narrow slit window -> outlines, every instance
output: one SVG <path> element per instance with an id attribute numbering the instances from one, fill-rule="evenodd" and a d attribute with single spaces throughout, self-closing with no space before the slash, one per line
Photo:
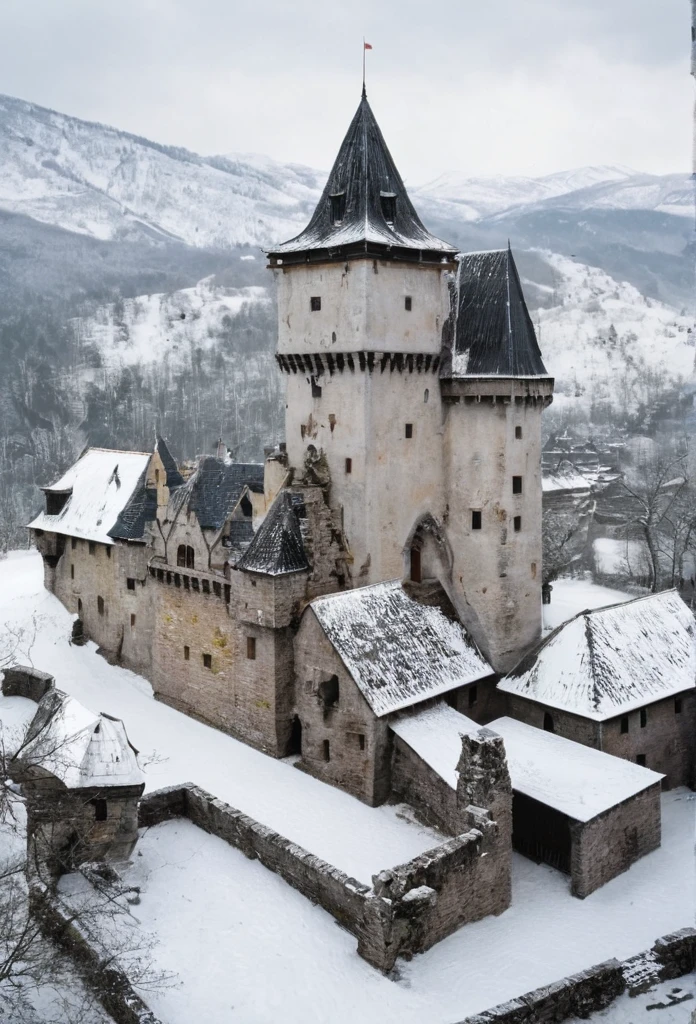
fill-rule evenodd
<path id="1" fill-rule="evenodd" d="M 412 311 L 412 296 L 405 296 L 404 307 L 406 311 Z"/>
<path id="2" fill-rule="evenodd" d="M 252 660 L 256 659 L 256 637 L 247 637 L 247 659 Z"/>
<path id="3" fill-rule="evenodd" d="M 629 720 L 628 716 L 622 716 L 620 723 L 620 730 L 621 734 L 627 734 L 629 731 Z"/>
<path id="4" fill-rule="evenodd" d="M 73 537 L 72 539 L 71 537 L 71 547 L 74 551 L 77 547 L 77 539 Z"/>
<path id="5" fill-rule="evenodd" d="M 99 596 L 97 598 L 97 608 L 99 616 L 103 616 L 105 612 L 105 603 L 103 597 Z"/>
<path id="6" fill-rule="evenodd" d="M 321 310 L 321 296 L 311 296 L 310 299 L 310 310 L 313 312 Z"/>
<path id="7" fill-rule="evenodd" d="M 405 423 L 405 438 L 410 440 L 413 436 L 413 423 Z"/>
<path id="8" fill-rule="evenodd" d="M 522 476 L 512 476 L 512 494 L 522 494 Z"/>
<path id="9" fill-rule="evenodd" d="M 134 628 L 136 624 L 136 615 L 132 613 L 131 612 L 130 619 L 130 624 L 131 628 Z"/>
<path id="10" fill-rule="evenodd" d="M 190 661 L 190 647 L 186 644 L 183 649 L 184 655 L 184 660 L 188 661 L 189 659 Z"/>
<path id="11" fill-rule="evenodd" d="M 204 669 L 205 668 L 209 670 L 212 669 L 212 655 L 207 653 L 203 653 L 202 657 Z"/>
<path id="12" fill-rule="evenodd" d="M 352 472 L 352 459 L 350 458 L 346 458 L 345 461 L 345 473 L 347 474 L 351 474 Z"/>
<path id="13" fill-rule="evenodd" d="M 421 551 L 417 548 L 412 548 L 410 554 L 410 578 L 412 582 L 419 583 L 423 582 L 422 581 Z"/>
<path id="14" fill-rule="evenodd" d="M 323 759 L 326 763 L 330 761 L 330 744 L 329 740 L 323 740 Z"/>
<path id="15" fill-rule="evenodd" d="M 682 698 L 675 698 L 674 704 L 674 708 L 675 714 L 680 714 L 682 711 Z"/>
<path id="16" fill-rule="evenodd" d="M 71 565 L 71 579 L 73 579 L 74 581 L 75 576 L 74 565 Z"/>
<path id="17" fill-rule="evenodd" d="M 106 554 L 108 558 L 111 558 L 111 548 L 110 546 L 106 546 Z"/>
<path id="18" fill-rule="evenodd" d="M 515 438 L 518 439 L 522 439 L 522 427 L 520 426 L 516 426 L 515 429 Z"/>
<path id="19" fill-rule="evenodd" d="M 478 698 L 477 688 L 476 684 L 469 687 L 468 694 L 468 705 L 470 708 L 476 706 Z"/>
<path id="20" fill-rule="evenodd" d="M 471 526 L 472 530 L 480 530 L 482 527 L 482 514 L 481 510 L 472 510 L 471 517 Z"/>
<path id="21" fill-rule="evenodd" d="M 640 710 L 640 727 L 645 728 L 647 724 L 647 712 L 645 708 Z"/>
<path id="22" fill-rule="evenodd" d="M 426 388 L 424 391 L 424 404 L 427 404 L 429 400 L 429 389 Z"/>
<path id="23" fill-rule="evenodd" d="M 522 522 L 521 516 L 515 516 L 513 519 L 514 532 L 521 532 Z"/>
<path id="24" fill-rule="evenodd" d="M 365 735 L 363 734 L 359 734 L 358 736 L 359 744 L 359 749 L 362 751 L 366 750 L 365 749 Z"/>

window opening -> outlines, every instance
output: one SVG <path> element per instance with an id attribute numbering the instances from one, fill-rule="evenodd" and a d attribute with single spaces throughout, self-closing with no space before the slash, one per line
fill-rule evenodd
<path id="1" fill-rule="evenodd" d="M 515 516 L 513 520 L 514 532 L 521 532 L 522 521 L 521 516 Z"/>
<path id="2" fill-rule="evenodd" d="M 108 558 L 111 558 L 111 548 L 110 546 L 106 546 L 106 554 Z"/>
<path id="3" fill-rule="evenodd" d="M 359 748 L 362 751 L 366 750 L 365 749 L 365 735 L 363 734 L 358 734 Z"/>
<path id="4" fill-rule="evenodd" d="M 323 759 L 326 763 L 330 761 L 330 745 L 329 740 L 323 740 Z"/>
<path id="5" fill-rule="evenodd" d="M 340 225 L 343 220 L 345 212 L 345 201 L 346 199 L 345 192 L 330 195 L 331 217 L 332 224 L 336 225 Z"/>
<path id="6" fill-rule="evenodd" d="M 675 698 L 674 705 L 674 709 L 676 715 L 682 712 L 682 698 Z"/>
<path id="7" fill-rule="evenodd" d="M 184 660 L 188 661 L 189 659 L 190 661 L 190 650 L 189 646 L 185 645 L 183 651 L 184 649 Z"/>
<path id="8" fill-rule="evenodd" d="M 522 476 L 512 476 L 512 494 L 522 494 Z"/>
<path id="9" fill-rule="evenodd" d="M 135 579 L 133 578 L 127 578 L 127 589 L 133 591 L 135 590 Z"/>
<path id="10" fill-rule="evenodd" d="M 251 501 L 246 493 L 242 498 L 240 502 L 240 508 L 243 515 L 247 518 L 251 518 L 253 514 L 253 507 Z"/>
<path id="11" fill-rule="evenodd" d="M 515 438 L 518 439 L 522 439 L 522 427 L 520 426 L 516 426 L 515 429 Z"/>
<path id="12" fill-rule="evenodd" d="M 83 607 L 82 604 L 82 600 L 78 598 L 78 615 L 80 615 L 81 617 Z"/>
<path id="13" fill-rule="evenodd" d="M 195 554 L 193 546 L 186 546 L 186 568 L 195 568 Z"/>
<path id="14" fill-rule="evenodd" d="M 310 310 L 314 312 L 315 311 L 321 311 L 321 296 L 311 296 L 310 299 Z"/>
<path id="15" fill-rule="evenodd" d="M 405 435 L 406 439 L 411 439 L 413 436 L 413 423 L 405 423 Z"/>
<path id="16" fill-rule="evenodd" d="M 320 398 L 322 395 L 322 387 L 316 383 L 316 380 L 313 376 L 311 379 L 311 392 L 313 398 Z"/>
<path id="17" fill-rule="evenodd" d="M 296 714 L 292 720 L 289 740 L 287 747 L 286 756 L 301 755 L 302 751 L 302 725 L 299 718 Z"/>
<path id="18" fill-rule="evenodd" d="M 380 194 L 382 213 L 384 218 L 387 223 L 391 225 L 395 221 L 396 203 L 396 195 L 392 193 L 387 193 L 383 192 Z"/>
<path id="19" fill-rule="evenodd" d="M 256 638 L 249 636 L 247 639 L 247 659 L 252 660 L 256 660 Z"/>
<path id="20" fill-rule="evenodd" d="M 478 697 L 476 684 L 469 687 L 468 694 L 468 704 L 470 708 L 476 705 Z"/>
<path id="21" fill-rule="evenodd" d="M 212 669 L 212 655 L 205 652 L 202 656 L 203 664 L 204 668 L 208 669 Z"/>
<path id="22" fill-rule="evenodd" d="M 647 712 L 645 708 L 640 710 L 640 727 L 645 728 L 647 724 Z"/>
<path id="23" fill-rule="evenodd" d="M 71 579 L 73 579 L 73 581 L 75 577 L 74 566 L 75 565 L 71 565 Z"/>
<path id="24" fill-rule="evenodd" d="M 628 716 L 622 716 L 620 723 L 620 730 L 621 734 L 627 734 L 629 731 L 629 720 Z"/>
<path id="25" fill-rule="evenodd" d="M 426 388 L 424 392 L 424 403 L 427 404 L 429 400 L 429 389 Z"/>
<path id="26" fill-rule="evenodd" d="M 58 493 L 46 492 L 46 515 L 58 515 L 64 508 L 72 493 Z"/>
<path id="27" fill-rule="evenodd" d="M 186 567 L 186 545 L 180 544 L 177 549 L 177 566 Z"/>
<path id="28" fill-rule="evenodd" d="M 646 754 L 638 754 L 636 757 L 636 762 L 639 766 L 646 767 Z"/>
<path id="29" fill-rule="evenodd" d="M 132 613 L 131 612 L 130 618 L 130 622 L 131 628 L 135 627 L 136 621 L 136 615 Z"/>
<path id="30" fill-rule="evenodd" d="M 422 583 L 422 578 L 421 553 L 420 549 L 412 548 L 410 554 L 410 580 L 416 583 Z"/>
<path id="31" fill-rule="evenodd" d="M 352 472 L 352 459 L 350 458 L 346 458 L 345 461 L 345 470 L 346 474 L 351 474 Z"/>
<path id="32" fill-rule="evenodd" d="M 321 682 L 318 688 L 318 694 L 325 707 L 333 707 L 337 705 L 339 700 L 339 683 L 338 676 L 334 674 L 327 680 Z"/>
<path id="33" fill-rule="evenodd" d="M 77 539 L 73 537 L 72 539 L 71 537 L 71 547 L 74 551 L 77 547 Z"/>
<path id="34" fill-rule="evenodd" d="M 95 815 L 95 820 L 101 822 L 107 820 L 107 803 L 105 799 L 94 799 Z"/>
<path id="35" fill-rule="evenodd" d="M 105 605 L 103 597 L 99 596 L 97 598 L 97 604 L 98 613 L 101 617 L 104 615 Z"/>
<path id="36" fill-rule="evenodd" d="M 412 297 L 410 296 L 405 296 L 405 310 L 408 311 L 412 311 Z"/>
<path id="37" fill-rule="evenodd" d="M 555 731 L 553 718 L 550 713 L 546 712 L 544 715 L 543 726 L 544 731 L 553 732 Z"/>
<path id="38" fill-rule="evenodd" d="M 94 555 L 96 551 L 96 544 L 93 542 L 89 542 L 89 553 L 90 555 Z"/>
<path id="39" fill-rule="evenodd" d="M 472 510 L 471 517 L 471 526 L 472 530 L 480 530 L 482 527 L 482 514 L 481 510 Z"/>

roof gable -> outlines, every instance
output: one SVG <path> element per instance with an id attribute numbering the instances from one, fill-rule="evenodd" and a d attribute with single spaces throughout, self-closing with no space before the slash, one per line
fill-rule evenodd
<path id="1" fill-rule="evenodd" d="M 451 376 L 547 376 L 513 256 L 509 247 L 505 250 L 464 254 L 460 256 L 455 288 L 456 320 Z"/>
<path id="2" fill-rule="evenodd" d="M 310 250 L 335 249 L 359 243 L 370 243 L 384 247 L 391 246 L 422 251 L 433 250 L 440 256 L 446 254 L 453 256 L 457 249 L 427 232 L 408 197 L 405 187 L 363 91 L 361 101 L 341 146 L 321 198 L 307 227 L 298 236 L 269 250 L 271 254 L 291 254 Z M 332 198 L 343 209 L 340 220 L 332 217 Z M 384 210 L 393 208 L 393 217 L 388 220 Z M 332 253 L 337 260 L 343 258 L 345 253 Z"/>
<path id="3" fill-rule="evenodd" d="M 283 490 L 277 496 L 265 518 L 249 545 L 235 565 L 235 569 L 275 576 L 307 570 L 311 567 L 305 549 L 302 535 L 301 520 L 305 519 L 304 503 L 301 495 Z"/>
<path id="4" fill-rule="evenodd" d="M 597 721 L 602 721 L 695 687 L 696 683 L 696 621 L 675 590 L 620 604 L 583 612 L 555 630 L 508 675 L 497 686 L 502 690 Z"/>
<path id="5" fill-rule="evenodd" d="M 197 470 L 187 483 L 186 488 L 179 491 L 181 502 L 188 500 L 188 511 L 194 513 L 202 529 L 218 530 L 222 528 L 239 501 L 246 486 L 263 486 L 264 464 L 249 464 L 233 463 L 211 456 L 206 456 L 200 460 Z"/>
<path id="6" fill-rule="evenodd" d="M 146 469 L 150 456 L 146 453 L 90 448 L 80 458 L 56 483 L 43 490 L 48 493 L 69 493 L 69 498 L 59 513 L 52 515 L 42 512 L 29 524 L 30 528 L 45 530 L 109 545 L 113 543 L 110 533 L 137 488 Z"/>
<path id="7" fill-rule="evenodd" d="M 459 622 L 448 619 L 438 607 L 422 605 L 407 595 L 400 581 L 396 580 L 346 591 L 316 599 L 309 604 L 326 635 L 376 716 L 380 717 L 489 675 L 493 672 Z"/>

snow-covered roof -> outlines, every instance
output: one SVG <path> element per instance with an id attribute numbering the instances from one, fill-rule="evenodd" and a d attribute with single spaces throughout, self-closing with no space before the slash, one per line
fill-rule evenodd
<path id="1" fill-rule="evenodd" d="M 501 717 L 486 726 L 503 738 L 513 789 L 580 822 L 586 822 L 661 781 L 662 775 L 624 759 L 616 757 L 507 717 Z"/>
<path id="2" fill-rule="evenodd" d="M 308 570 L 310 567 L 304 545 L 301 522 L 307 518 L 302 495 L 285 490 L 280 490 L 264 520 L 245 551 L 234 567 L 239 570 L 277 576 Z"/>
<path id="3" fill-rule="evenodd" d="M 571 462 L 564 460 L 553 471 L 544 471 L 542 478 L 542 491 L 547 494 L 564 492 L 589 493 L 591 488 L 590 480 L 577 471 Z"/>
<path id="4" fill-rule="evenodd" d="M 327 636 L 376 716 L 380 717 L 492 674 L 492 670 L 460 623 L 448 619 L 439 608 L 420 604 L 406 593 L 400 581 L 396 580 L 350 590 L 316 599 L 309 604 Z"/>
<path id="5" fill-rule="evenodd" d="M 18 758 L 21 764 L 37 767 L 52 774 L 70 788 L 112 787 L 135 786 L 143 784 L 144 780 L 137 762 L 136 751 L 129 743 L 123 722 L 106 715 L 91 712 L 76 700 L 61 691 L 52 690 L 48 692 L 40 702 L 28 734 L 27 742 Z"/>
<path id="6" fill-rule="evenodd" d="M 579 821 L 587 821 L 662 780 L 662 775 L 627 761 L 503 716 L 485 726 L 503 738 L 513 789 Z M 390 728 L 453 789 L 457 788 L 458 774 L 456 770 L 462 750 L 462 734 L 476 734 L 480 726 L 441 701 L 434 706 L 413 714 L 400 715 L 390 722 Z"/>
<path id="7" fill-rule="evenodd" d="M 54 532 L 109 545 L 114 544 L 109 532 L 115 525 L 120 514 L 130 500 L 150 459 L 148 453 L 89 448 L 59 480 L 43 490 L 48 494 L 70 494 L 60 513 L 50 515 L 43 511 L 29 524 L 30 528 Z"/>
<path id="8" fill-rule="evenodd" d="M 345 259 L 345 247 L 363 244 L 365 253 L 384 252 L 389 249 L 414 250 L 414 258 L 421 252 L 434 252 L 435 258 L 453 258 L 457 249 L 429 233 L 421 222 L 410 200 L 364 92 L 361 101 L 342 144 L 320 200 L 308 225 L 300 234 L 286 242 L 268 248 L 270 255 L 292 258 L 293 254 L 322 250 L 324 258 Z"/>
<path id="9" fill-rule="evenodd" d="M 695 687 L 696 683 L 696 621 L 675 590 L 616 605 L 582 612 L 555 630 L 508 675 L 498 683 L 498 689 L 597 721 L 602 721 Z"/>
<path id="10" fill-rule="evenodd" d="M 390 728 L 427 764 L 453 789 L 457 787 L 458 775 L 456 770 L 462 750 L 461 735 L 466 734 L 476 734 L 481 727 L 443 701 L 421 711 L 400 715 L 390 722 Z"/>

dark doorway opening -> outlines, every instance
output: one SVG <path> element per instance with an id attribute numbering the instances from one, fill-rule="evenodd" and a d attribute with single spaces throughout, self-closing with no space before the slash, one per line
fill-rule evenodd
<path id="1" fill-rule="evenodd" d="M 410 556 L 410 580 L 417 583 L 422 583 L 422 576 L 421 553 L 420 549 L 414 547 L 411 549 Z"/>
<path id="2" fill-rule="evenodd" d="M 296 714 L 292 720 L 290 736 L 287 746 L 286 756 L 302 755 L 302 725 L 299 718 Z"/>
<path id="3" fill-rule="evenodd" d="M 543 726 L 544 730 L 552 733 L 555 731 L 553 718 L 550 713 L 546 712 L 544 715 Z"/>

